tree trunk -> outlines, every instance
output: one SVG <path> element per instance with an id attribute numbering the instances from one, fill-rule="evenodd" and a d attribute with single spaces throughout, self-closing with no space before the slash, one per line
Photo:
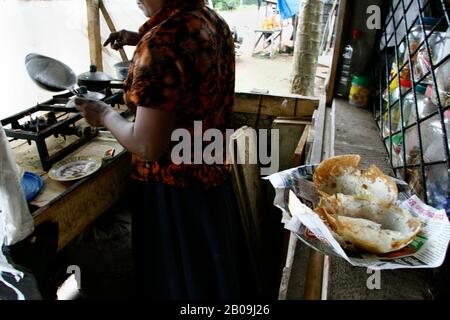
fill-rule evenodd
<path id="1" fill-rule="evenodd" d="M 324 5 L 323 0 L 302 0 L 298 21 L 294 49 L 294 59 L 292 83 L 291 92 L 297 94 L 308 96 L 314 95 L 314 87 L 316 71 L 322 33 L 322 17 Z"/>

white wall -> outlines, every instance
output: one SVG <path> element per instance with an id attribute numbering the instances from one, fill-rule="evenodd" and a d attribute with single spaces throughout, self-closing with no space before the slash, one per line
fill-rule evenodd
<path id="1" fill-rule="evenodd" d="M 35 52 L 53 57 L 67 64 L 78 74 L 88 70 L 90 62 L 87 36 L 86 7 L 84 0 L 62 0 L 42 1 L 0 0 L 0 28 L 1 32 L 0 69 L 0 119 L 13 114 L 49 99 L 53 93 L 38 88 L 29 78 L 24 65 L 24 58 L 28 53 Z M 135 0 L 104 0 L 117 29 L 124 29 L 135 30 L 147 20 L 138 9 Z M 108 49 L 104 49 L 104 70 L 114 76 L 113 64 L 121 60 L 119 54 Z M 102 40 L 106 40 L 109 31 L 104 21 L 102 21 Z M 133 48 L 126 48 L 128 55 L 131 59 Z"/>

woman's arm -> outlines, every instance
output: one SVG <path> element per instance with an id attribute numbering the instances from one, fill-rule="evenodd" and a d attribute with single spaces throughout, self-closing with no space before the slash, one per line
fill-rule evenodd
<path id="1" fill-rule="evenodd" d="M 171 134 L 173 130 L 174 124 L 175 112 L 171 112 L 141 107 L 137 107 L 136 119 L 134 123 L 126 120 L 110 108 L 103 117 L 103 126 L 109 129 L 121 144 L 129 151 L 139 156 L 140 158 L 153 161 L 158 160 L 169 147 Z"/>

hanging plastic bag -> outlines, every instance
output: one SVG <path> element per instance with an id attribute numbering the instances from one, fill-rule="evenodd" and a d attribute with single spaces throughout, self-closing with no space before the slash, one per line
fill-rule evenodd
<path id="1" fill-rule="evenodd" d="M 12 245 L 26 238 L 33 230 L 33 221 L 28 208 L 19 178 L 17 166 L 13 158 L 10 146 L 2 126 L 0 123 L 0 240 L 0 245 Z"/>

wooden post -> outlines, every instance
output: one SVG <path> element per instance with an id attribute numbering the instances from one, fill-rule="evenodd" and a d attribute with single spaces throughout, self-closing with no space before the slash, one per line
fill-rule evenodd
<path id="1" fill-rule="evenodd" d="M 291 92 L 296 94 L 305 95 L 314 95 L 314 89 L 316 70 L 320 47 L 320 43 L 322 35 L 322 16 L 324 5 L 323 0 L 302 0 L 298 26 L 297 27 L 296 37 L 294 47 L 294 58 L 293 75 Z"/>
<path id="2" fill-rule="evenodd" d="M 319 252 L 313 249 L 310 249 L 310 252 L 307 269 L 307 275 L 305 281 L 304 300 L 321 300 L 322 294 L 322 286 L 323 272 L 324 256 Z"/>
<path id="3" fill-rule="evenodd" d="M 87 8 L 88 33 L 91 64 L 95 64 L 98 71 L 103 71 L 102 46 L 101 40 L 100 23 L 100 19 L 99 4 L 100 0 L 86 0 Z"/>
<path id="4" fill-rule="evenodd" d="M 328 79 L 326 88 L 327 102 L 330 105 L 333 99 L 336 85 L 337 75 L 337 70 L 340 56 L 342 51 L 343 41 L 344 24 L 348 15 L 348 10 L 349 0 L 340 0 L 338 9 L 338 15 L 336 25 L 336 31 L 335 42 L 333 52 L 332 64 Z"/>
<path id="5" fill-rule="evenodd" d="M 332 47 L 333 45 L 333 38 L 334 32 L 336 28 L 336 11 L 338 4 L 338 0 L 334 0 L 333 6 L 330 12 L 331 12 L 330 15 L 331 18 L 329 28 L 330 26 L 330 31 L 328 35 L 326 50 L 327 53 Z"/>
<path id="6" fill-rule="evenodd" d="M 320 300 L 322 297 L 322 285 L 324 266 L 324 255 L 314 249 L 310 249 L 305 280 L 304 299 L 307 300 Z M 315 133 L 313 146 L 311 154 L 310 163 L 314 164 L 318 163 L 322 160 L 323 156 L 322 156 L 324 140 L 326 111 L 326 98 L 324 95 L 319 102 L 318 115 L 315 121 L 314 128 L 314 133 Z"/>
<path id="7" fill-rule="evenodd" d="M 249 127 L 245 126 L 238 130 L 231 136 L 230 149 L 230 154 L 233 160 L 232 164 L 233 184 L 240 211 L 241 219 L 243 225 L 251 262 L 254 270 L 259 293 L 263 292 L 263 284 L 260 272 L 263 261 L 261 255 L 263 251 L 262 244 L 263 244 L 260 214 L 261 213 L 262 195 L 260 172 L 260 168 L 258 164 L 251 164 L 251 160 L 257 156 L 257 144 L 256 136 L 251 134 L 247 135 L 253 129 Z M 245 164 L 238 164 L 238 159 L 245 159 Z"/>
<path id="8" fill-rule="evenodd" d="M 108 12 L 103 2 L 103 0 L 100 0 L 99 3 L 99 7 L 102 14 L 105 19 L 106 23 L 107 23 L 108 27 L 112 33 L 117 31 L 117 29 L 115 27 L 111 17 Z M 128 58 L 124 49 L 123 48 L 119 50 L 121 57 L 124 62 L 128 61 Z"/>

